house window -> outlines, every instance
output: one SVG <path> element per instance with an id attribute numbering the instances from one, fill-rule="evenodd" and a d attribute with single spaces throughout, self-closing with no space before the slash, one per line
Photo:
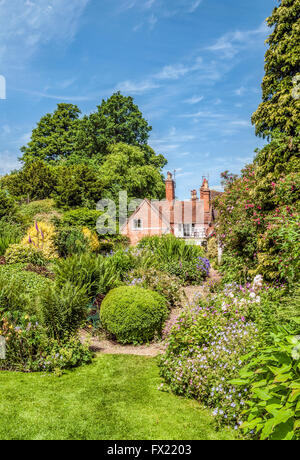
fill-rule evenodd
<path id="1" fill-rule="evenodd" d="M 134 219 L 133 222 L 133 229 L 136 230 L 141 230 L 142 228 L 142 220 L 140 219 Z"/>
<path id="2" fill-rule="evenodd" d="M 193 237 L 195 234 L 195 224 L 179 224 L 178 226 L 179 234 L 180 236 L 185 237 Z"/>

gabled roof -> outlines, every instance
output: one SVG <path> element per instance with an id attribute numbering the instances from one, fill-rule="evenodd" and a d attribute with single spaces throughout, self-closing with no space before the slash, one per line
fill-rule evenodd
<path id="1" fill-rule="evenodd" d="M 149 206 L 159 217 L 160 213 L 160 205 L 156 206 L 156 203 L 162 203 L 164 202 L 156 201 L 151 201 L 147 199 L 144 199 L 131 215 L 123 225 L 121 228 L 122 231 L 131 219 L 132 220 L 138 212 L 145 204 Z M 169 227 L 170 225 L 170 221 L 165 218 L 166 214 L 162 208 L 162 210 L 161 217 L 163 222 Z"/>

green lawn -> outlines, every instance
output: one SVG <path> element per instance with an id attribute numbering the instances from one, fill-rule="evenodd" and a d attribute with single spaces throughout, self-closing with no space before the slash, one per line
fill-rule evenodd
<path id="1" fill-rule="evenodd" d="M 36 374 L 24 374 L 0 372 L 0 439 L 58 439 L 147 440 L 233 439 L 233 434 L 227 431 L 215 432 L 209 412 L 201 408 L 196 402 L 158 391 L 157 387 L 161 383 L 155 359 L 137 356 L 117 355 L 101 355 L 90 365 L 75 370 L 59 378 L 52 375 Z"/>

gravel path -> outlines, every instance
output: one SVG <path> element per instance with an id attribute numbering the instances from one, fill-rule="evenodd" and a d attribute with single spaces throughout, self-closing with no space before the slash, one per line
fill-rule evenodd
<path id="1" fill-rule="evenodd" d="M 165 351 L 164 341 L 154 342 L 150 344 L 134 346 L 135 345 L 121 345 L 114 341 L 106 338 L 104 339 L 98 337 L 94 337 L 86 331 L 81 331 L 80 338 L 83 343 L 88 342 L 90 343 L 91 350 L 98 353 L 107 354 L 125 354 L 146 356 L 153 357 L 160 355 Z M 201 296 L 205 296 L 207 294 L 210 283 L 218 282 L 221 278 L 218 272 L 211 268 L 209 278 L 201 286 L 188 286 L 184 288 L 183 306 L 187 304 L 187 303 L 192 304 L 195 298 Z M 181 308 L 177 308 L 172 310 L 166 323 L 163 335 L 165 339 L 181 311 Z"/>

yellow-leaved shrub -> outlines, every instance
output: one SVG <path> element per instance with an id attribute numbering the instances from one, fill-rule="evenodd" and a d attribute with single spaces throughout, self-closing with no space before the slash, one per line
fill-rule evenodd
<path id="1" fill-rule="evenodd" d="M 90 246 L 90 249 L 94 252 L 95 252 L 99 251 L 100 247 L 100 243 L 98 238 L 95 232 L 92 232 L 89 228 L 85 227 L 82 230 L 82 232 L 85 237 L 88 241 Z"/>
<path id="2" fill-rule="evenodd" d="M 51 259 L 59 257 L 54 244 L 55 227 L 52 224 L 44 222 L 35 222 L 35 224 L 27 230 L 26 236 L 22 239 L 22 244 L 28 246 L 32 245 L 41 251 L 46 259 Z"/>

